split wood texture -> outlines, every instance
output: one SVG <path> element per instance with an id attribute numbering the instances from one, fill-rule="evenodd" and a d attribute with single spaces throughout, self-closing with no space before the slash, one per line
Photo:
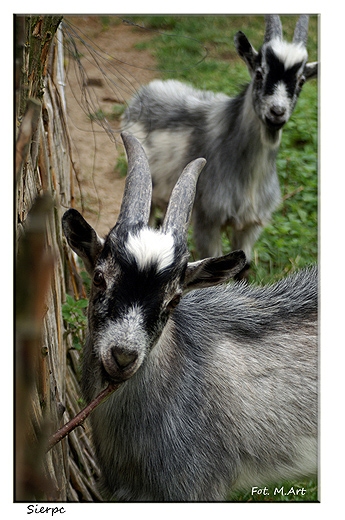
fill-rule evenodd
<path id="1" fill-rule="evenodd" d="M 67 121 L 63 71 L 59 64 L 64 63 L 62 33 L 57 28 L 61 17 L 49 16 L 15 16 L 18 39 L 16 46 L 16 113 L 17 125 L 16 148 L 16 265 L 17 269 L 16 284 L 16 440 L 15 501 L 101 501 L 97 488 L 99 473 L 87 421 L 47 452 L 46 447 L 51 433 L 77 415 L 80 409 L 81 390 L 79 385 L 80 355 L 74 348 L 62 317 L 62 307 L 67 292 L 77 299 L 85 297 L 73 256 L 66 246 L 61 229 L 61 217 L 64 210 L 73 205 L 74 162 L 71 153 Z"/>

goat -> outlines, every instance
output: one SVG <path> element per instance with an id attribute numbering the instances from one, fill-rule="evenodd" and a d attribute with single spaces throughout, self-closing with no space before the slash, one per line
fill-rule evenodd
<path id="1" fill-rule="evenodd" d="M 142 88 L 129 103 L 123 118 L 122 128 L 128 130 L 141 140 L 149 160 L 153 182 L 153 206 L 165 210 L 173 187 L 184 166 L 196 157 L 205 157 L 207 162 L 198 183 L 192 224 L 195 246 L 199 258 L 222 255 L 221 230 L 232 227 L 232 249 L 242 249 L 246 254 L 247 264 L 238 277 L 247 277 L 254 243 L 280 202 L 280 190 L 276 167 L 276 158 L 281 139 L 282 128 L 291 116 L 304 82 L 317 75 L 317 63 L 307 63 L 308 54 L 306 48 L 308 25 L 308 16 L 302 15 L 297 22 L 292 43 L 285 42 L 282 38 L 282 27 L 278 15 L 266 16 L 266 31 L 263 45 L 260 51 L 256 51 L 241 31 L 234 36 L 237 52 L 247 65 L 252 80 L 236 98 L 230 98 L 224 94 L 198 90 L 175 80 L 161 81 L 156 79 Z"/>
<path id="2" fill-rule="evenodd" d="M 70 209 L 63 215 L 63 229 L 69 245 L 83 260 L 93 280 L 88 309 L 88 334 L 83 354 L 82 387 L 86 401 L 92 400 L 108 382 L 122 383 L 116 392 L 91 415 L 92 431 L 106 498 L 124 501 L 215 501 L 225 499 L 229 490 L 312 474 L 317 470 L 317 270 L 313 267 L 268 287 L 254 288 L 242 282 L 222 284 L 242 269 L 246 261 L 243 251 L 235 251 L 218 258 L 210 258 L 188 263 L 187 234 L 198 175 L 205 163 L 204 159 L 196 159 L 185 168 L 172 193 L 162 227 L 158 230 L 148 227 L 152 185 L 147 158 L 138 140 L 124 132 L 122 138 L 127 152 L 129 169 L 118 222 L 103 240 L 75 209 Z"/>

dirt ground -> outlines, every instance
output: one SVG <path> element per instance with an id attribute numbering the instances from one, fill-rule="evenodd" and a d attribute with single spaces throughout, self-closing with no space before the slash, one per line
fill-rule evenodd
<path id="1" fill-rule="evenodd" d="M 151 37 L 151 35 L 126 24 L 116 17 L 111 17 L 106 26 L 100 16 L 66 16 L 65 21 L 64 38 L 66 70 L 66 92 L 68 127 L 72 143 L 72 153 L 76 175 L 75 190 L 75 206 L 102 237 L 106 235 L 111 227 L 115 224 L 121 203 L 124 186 L 124 180 L 115 169 L 118 155 L 124 153 L 119 132 L 119 121 L 111 118 L 114 108 L 127 102 L 138 88 L 158 76 L 154 59 L 149 52 L 135 49 L 135 45 Z M 101 120 L 102 127 L 91 116 L 96 113 L 110 116 Z M 67 47 L 80 57 L 80 63 L 73 58 Z M 74 45 L 78 46 L 75 53 Z"/>

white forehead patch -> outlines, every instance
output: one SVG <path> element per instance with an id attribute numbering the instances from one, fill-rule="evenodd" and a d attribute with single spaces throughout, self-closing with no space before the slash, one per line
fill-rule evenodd
<path id="1" fill-rule="evenodd" d="M 284 64 L 286 69 L 290 68 L 297 63 L 303 62 L 307 59 L 308 55 L 306 49 L 302 43 L 296 44 L 276 39 L 275 39 L 270 42 L 272 49 L 276 55 Z"/>
<path id="2" fill-rule="evenodd" d="M 128 250 L 135 258 L 139 268 L 143 269 L 151 265 L 156 265 L 158 272 L 171 265 L 174 259 L 174 240 L 171 234 L 165 234 L 153 229 L 147 228 L 143 228 L 136 234 L 129 233 L 128 240 L 126 246 Z"/>

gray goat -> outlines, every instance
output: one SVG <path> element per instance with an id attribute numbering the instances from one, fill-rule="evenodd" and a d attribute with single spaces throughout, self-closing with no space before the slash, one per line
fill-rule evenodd
<path id="1" fill-rule="evenodd" d="M 316 473 L 317 462 L 317 271 L 311 268 L 266 288 L 252 288 L 241 281 L 212 288 L 232 277 L 242 269 L 246 261 L 243 251 L 235 251 L 219 258 L 211 258 L 188 263 L 187 233 L 198 176 L 205 161 L 199 158 L 186 167 L 173 191 L 161 230 L 148 228 L 152 185 L 147 158 L 139 142 L 127 133 L 122 136 L 128 156 L 129 168 L 120 214 L 117 222 L 104 241 L 75 209 L 70 209 L 63 215 L 63 230 L 71 247 L 83 260 L 93 280 L 88 311 L 88 336 L 84 350 L 82 384 L 85 398 L 90 401 L 111 381 L 123 383 L 115 393 L 91 415 L 92 430 L 106 497 L 124 501 L 222 501 L 230 490 L 255 486 Z"/>
<path id="2" fill-rule="evenodd" d="M 308 25 L 308 16 L 302 14 L 296 25 L 293 43 L 287 43 L 282 38 L 282 28 L 279 15 L 266 16 L 266 29 L 264 43 L 260 51 L 256 51 L 242 32 L 238 32 L 235 37 L 237 52 L 246 63 L 252 80 L 236 98 L 230 98 L 223 94 L 197 90 L 175 80 L 163 81 L 155 80 L 140 90 L 130 103 L 125 113 L 122 126 L 141 140 L 149 160 L 153 182 L 153 207 L 166 208 L 173 187 L 184 166 L 197 157 L 206 157 L 207 163 L 199 179 L 194 207 L 193 230 L 196 249 L 200 258 L 222 255 L 221 230 L 232 227 L 232 249 L 240 249 L 245 252 L 248 264 L 238 277 L 245 277 L 249 266 L 253 246 L 280 201 L 279 183 L 276 171 L 276 157 L 281 139 L 282 127 L 290 118 L 304 82 L 317 75 L 317 63 L 307 63 L 308 54 L 306 48 Z"/>

